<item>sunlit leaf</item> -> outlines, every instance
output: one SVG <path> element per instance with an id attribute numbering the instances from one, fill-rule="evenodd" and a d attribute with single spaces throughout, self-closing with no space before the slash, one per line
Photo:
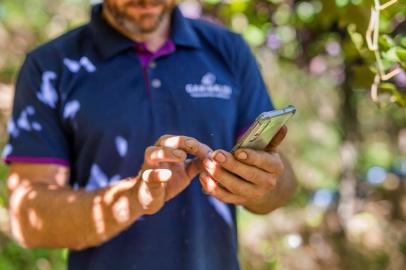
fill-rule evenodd
<path id="1" fill-rule="evenodd" d="M 351 38 L 351 39 L 358 50 L 360 51 L 363 49 L 364 39 L 362 35 L 360 33 L 356 32 L 356 25 L 354 24 L 350 24 L 347 28 L 347 30 Z"/>
<path id="2" fill-rule="evenodd" d="M 381 46 L 383 50 L 387 50 L 396 45 L 392 38 L 390 36 L 386 35 L 383 35 L 379 37 L 379 45 Z"/>
<path id="3" fill-rule="evenodd" d="M 406 62 L 406 49 L 400 48 L 396 48 L 396 54 L 399 59 L 400 60 L 404 62 Z"/>
<path id="4" fill-rule="evenodd" d="M 392 47 L 394 48 L 391 48 L 387 51 L 383 53 L 382 54 L 383 58 L 387 61 L 389 61 L 393 63 L 399 62 L 399 60 L 397 52 L 397 48 L 396 47 Z"/>

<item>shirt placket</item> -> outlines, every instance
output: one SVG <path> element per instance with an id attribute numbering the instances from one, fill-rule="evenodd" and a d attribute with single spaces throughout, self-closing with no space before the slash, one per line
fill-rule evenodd
<path id="1" fill-rule="evenodd" d="M 154 70 L 157 66 L 156 59 L 163 56 L 173 53 L 175 50 L 175 46 L 172 41 L 168 40 L 158 51 L 154 53 L 150 52 L 144 43 L 135 43 L 135 49 L 140 61 L 142 66 L 144 79 L 147 93 L 150 97 L 151 88 L 156 89 L 160 88 L 162 84 L 161 80 L 158 78 L 153 78 L 152 70 Z"/>

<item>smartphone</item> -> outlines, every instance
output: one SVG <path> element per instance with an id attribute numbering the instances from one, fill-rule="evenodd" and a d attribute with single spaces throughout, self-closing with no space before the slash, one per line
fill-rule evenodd
<path id="1" fill-rule="evenodd" d="M 240 148 L 248 148 L 256 150 L 264 150 L 268 145 L 276 134 L 282 127 L 295 113 L 297 109 L 292 105 L 290 105 L 285 108 L 262 113 L 258 116 L 256 120 L 238 141 L 231 151 L 233 152 Z"/>

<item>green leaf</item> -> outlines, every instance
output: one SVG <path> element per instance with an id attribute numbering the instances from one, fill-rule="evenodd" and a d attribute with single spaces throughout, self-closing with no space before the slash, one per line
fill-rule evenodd
<path id="1" fill-rule="evenodd" d="M 361 51 L 364 43 L 363 37 L 360 33 L 356 32 L 356 25 L 354 24 L 350 24 L 347 28 L 348 34 L 349 32 L 350 37 L 354 44 L 356 48 L 360 51 Z"/>
<path id="2" fill-rule="evenodd" d="M 398 89 L 397 89 L 396 85 L 392 83 L 384 82 L 379 85 L 379 90 L 384 93 L 390 93 L 391 97 L 391 102 L 395 102 L 399 105 L 403 107 L 405 107 L 406 105 L 406 96 L 402 94 L 400 90 Z"/>
<path id="3" fill-rule="evenodd" d="M 401 47 L 402 46 L 406 48 L 406 37 L 402 37 L 400 40 Z"/>
<path id="4" fill-rule="evenodd" d="M 380 36 L 378 41 L 381 48 L 382 47 L 385 51 L 388 50 L 396 45 L 392 38 L 390 36 L 386 35 L 381 35 L 383 36 Z"/>
<path id="5" fill-rule="evenodd" d="M 406 62 L 406 49 L 401 48 L 397 47 L 395 51 L 397 56 L 400 61 L 405 62 Z"/>
<path id="6" fill-rule="evenodd" d="M 382 57 L 387 61 L 395 63 L 400 61 L 397 55 L 397 49 L 398 48 L 394 47 L 383 53 L 382 52 Z"/>
<path id="7" fill-rule="evenodd" d="M 379 89 L 384 91 L 388 91 L 392 92 L 392 93 L 396 91 L 396 86 L 394 84 L 385 82 L 386 83 L 382 83 L 379 85 Z"/>

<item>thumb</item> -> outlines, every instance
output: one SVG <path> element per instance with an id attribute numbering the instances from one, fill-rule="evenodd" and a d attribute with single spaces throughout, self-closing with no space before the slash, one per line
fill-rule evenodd
<path id="1" fill-rule="evenodd" d="M 288 131 L 288 130 L 286 126 L 287 125 L 283 125 L 273 138 L 269 144 L 266 148 L 267 151 L 274 151 L 279 146 L 286 136 Z"/>

